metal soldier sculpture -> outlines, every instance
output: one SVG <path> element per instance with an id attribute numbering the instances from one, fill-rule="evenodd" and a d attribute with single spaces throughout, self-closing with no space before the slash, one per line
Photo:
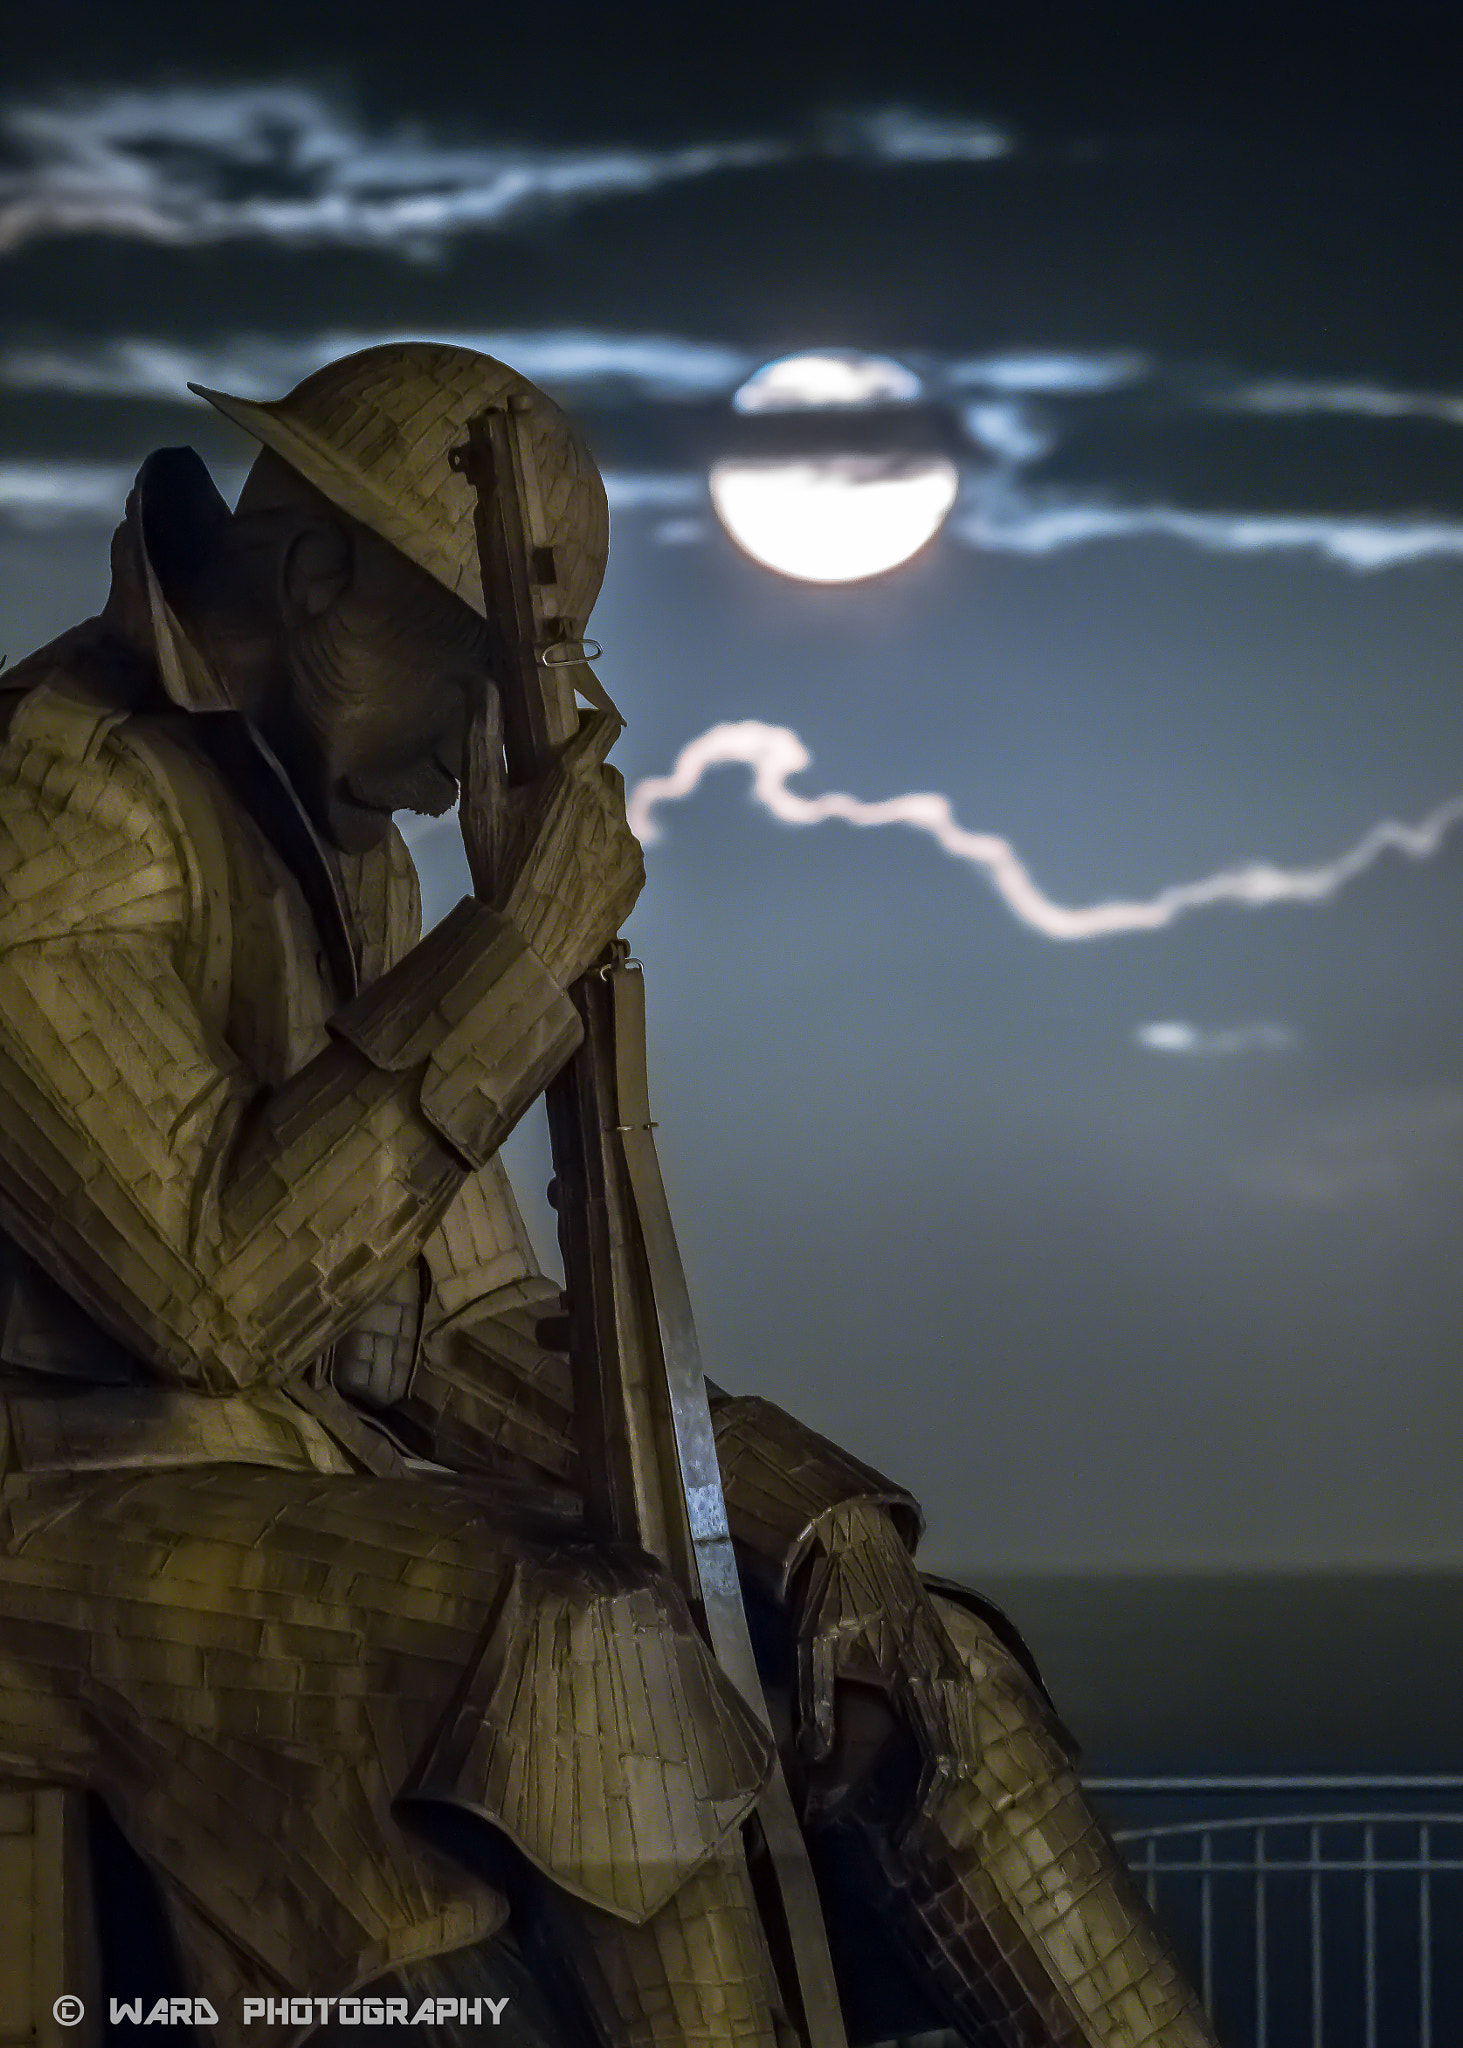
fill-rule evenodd
<path id="1" fill-rule="evenodd" d="M 516 756 L 509 669 L 530 628 L 574 666 L 608 551 L 604 490 L 586 447 L 547 397 L 498 362 L 457 348 L 396 344 L 333 363 L 271 406 L 207 395 L 265 446 L 232 514 L 189 449 L 145 463 L 115 543 L 105 611 L 0 678 L 0 1451 L 0 1861 L 19 1938 L 0 1954 L 0 2033 L 48 2034 L 50 2001 L 95 1962 L 81 1813 L 94 1792 L 151 1872 L 188 1990 L 211 2000 L 226 2048 L 304 2038 L 278 2005 L 243 2032 L 243 1999 L 349 1995 L 376 1984 L 522 1987 L 499 2038 L 626 2048 L 837 2041 L 779 1813 L 776 1747 L 757 1688 L 727 1645 L 738 1593 L 712 1584 L 721 1502 L 713 1459 L 660 1530 L 597 1513 L 627 1426 L 591 1417 L 619 1313 L 650 1357 L 643 1159 L 639 1236 L 608 1233 L 625 1295 L 587 1310 L 571 1215 L 614 1213 L 615 1186 L 558 1180 L 570 1296 L 539 1274 L 497 1148 L 546 1087 L 561 1106 L 601 1041 L 584 978 L 609 952 L 644 880 L 618 777 L 602 765 L 618 722 L 599 710 Z M 915 1501 L 767 1402 L 711 1393 L 720 1482 L 789 1779 L 835 1918 L 850 1900 L 890 1936 L 929 2014 L 1005 2047 L 1201 2048 L 1213 2038 L 1079 1786 L 1070 1744 L 1013 1629 L 978 1597 L 919 1576 Z M 459 786 L 474 894 L 423 939 L 416 877 L 391 813 L 448 810 Z M 516 624 L 483 597 L 493 504 L 504 518 L 497 574 L 526 576 Z M 620 1041 L 620 1123 L 647 1121 Z M 511 414 L 514 439 L 483 469 L 484 421 Z M 868 2038 L 860 1991 L 845 1982 L 848 2035 Z M 779 1904 L 759 1842 L 793 1875 Z"/>

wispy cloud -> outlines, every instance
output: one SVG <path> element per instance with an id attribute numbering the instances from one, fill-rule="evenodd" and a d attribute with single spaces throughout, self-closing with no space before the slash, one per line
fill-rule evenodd
<path id="1" fill-rule="evenodd" d="M 1386 1095 L 1342 1104 L 1296 1125 L 1239 1168 L 1240 1184 L 1265 1199 L 1296 1210 L 1327 1211 L 1388 1207 L 1415 1193 L 1448 1188 L 1455 1193 L 1463 1181 L 1463 1090 L 1447 1087 Z"/>
<path id="2" fill-rule="evenodd" d="M 323 331 L 293 337 L 242 332 L 210 342 L 182 343 L 135 336 L 88 343 L 14 347 L 0 352 L 0 385 L 14 390 L 145 399 L 170 398 L 193 404 L 187 385 L 192 381 L 249 398 L 276 398 L 322 364 L 366 347 L 405 337 L 400 329 Z M 552 388 L 614 387 L 636 396 L 670 401 L 730 393 L 753 365 L 756 358 L 731 348 L 670 337 L 577 330 L 412 330 L 409 338 L 471 348 L 510 363 L 526 375 Z"/>
<path id="3" fill-rule="evenodd" d="M 135 473 L 126 466 L 102 463 L 46 461 L 0 461 L 0 516 L 18 524 L 39 527 L 70 523 L 92 523 L 102 517 L 118 518 Z"/>
<path id="4" fill-rule="evenodd" d="M 247 239 L 287 246 L 347 245 L 429 256 L 460 234 L 502 228 L 536 212 L 648 193 L 676 183 L 817 155 L 860 156 L 891 164 L 984 162 L 1010 153 L 1011 137 L 989 124 L 949 121 L 905 109 L 874 109 L 833 120 L 822 136 L 712 140 L 671 148 L 604 146 L 574 149 L 447 142 L 412 126 L 373 131 L 340 101 L 304 85 L 263 85 L 117 90 L 70 95 L 4 109 L 0 124 L 19 165 L 0 174 L 0 249 L 15 249 L 38 239 L 82 233 L 130 237 L 181 247 Z"/>
<path id="5" fill-rule="evenodd" d="M 962 419 L 969 440 L 1004 463 L 1016 467 L 1039 460 L 1053 448 L 1057 438 L 1049 420 L 1029 404 L 1007 400 L 988 399 L 964 408 Z"/>
<path id="6" fill-rule="evenodd" d="M 673 149 L 450 146 L 411 128 L 376 133 L 359 124 L 341 104 L 305 86 L 256 85 L 234 88 L 111 91 L 7 108 L 1 124 L 23 166 L 0 176 L 0 249 L 59 234 L 100 233 L 186 246 L 246 238 L 301 246 L 333 243 L 429 252 L 457 233 L 501 227 L 537 209 L 602 201 L 720 172 L 755 167 L 787 156 L 787 145 L 763 139 L 711 142 Z"/>
<path id="7" fill-rule="evenodd" d="M 811 765 L 810 751 L 792 729 L 747 720 L 718 724 L 683 747 L 668 775 L 641 780 L 629 797 L 630 824 L 644 845 L 660 837 L 655 814 L 662 805 L 690 798 L 710 770 L 731 763 L 752 769 L 752 799 L 785 825 L 806 826 L 837 820 L 862 828 L 902 825 L 929 835 L 945 854 L 982 872 L 1002 902 L 1025 926 L 1053 940 L 1076 941 L 1165 928 L 1195 910 L 1227 904 L 1253 908 L 1282 903 L 1316 903 L 1330 899 L 1391 852 L 1418 862 L 1433 858 L 1463 818 L 1463 794 L 1451 799 L 1414 824 L 1385 820 L 1371 827 L 1347 852 L 1312 867 L 1288 869 L 1256 861 L 1191 882 L 1167 885 L 1146 898 L 1109 900 L 1075 908 L 1047 896 L 1007 839 L 960 826 L 947 795 L 920 791 L 869 802 L 840 791 L 809 798 L 787 786 Z"/>
<path id="8" fill-rule="evenodd" d="M 0 461 L 0 521 L 23 529 L 52 530 L 74 526 L 116 525 L 136 475 L 136 466 L 116 463 L 58 460 Z M 244 470 L 220 470 L 215 479 L 226 496 L 234 496 L 243 485 Z"/>
<path id="9" fill-rule="evenodd" d="M 1211 408 L 1270 416 L 1324 415 L 1391 420 L 1410 418 L 1463 427 L 1463 395 L 1402 390 L 1358 382 L 1317 382 L 1276 379 L 1238 386 L 1209 400 Z"/>
<path id="10" fill-rule="evenodd" d="M 1146 1050 L 1186 1057 L 1228 1057 L 1253 1053 L 1278 1052 L 1292 1049 L 1297 1043 L 1296 1035 L 1290 1027 L 1272 1022 L 1260 1022 L 1218 1027 L 1206 1027 L 1179 1020 L 1165 1020 L 1142 1024 L 1134 1033 L 1134 1041 Z"/>
<path id="11" fill-rule="evenodd" d="M 827 129 L 830 154 L 867 154 L 890 164 L 939 164 L 989 162 L 1011 155 L 1016 143 L 1010 131 L 993 123 L 935 116 L 910 108 L 890 107 L 836 117 Z"/>
<path id="12" fill-rule="evenodd" d="M 1086 395 L 1117 389 L 1140 382 L 1151 373 L 1148 358 L 1133 352 L 1098 354 L 1032 350 L 953 360 L 946 366 L 945 377 L 951 389 L 987 389 L 995 392 L 1018 394 Z"/>
<path id="13" fill-rule="evenodd" d="M 949 525 L 952 535 L 974 547 L 992 552 L 1041 557 L 1100 542 L 1155 538 L 1172 540 L 1204 552 L 1243 556 L 1279 553 L 1310 554 L 1357 572 L 1378 571 L 1425 560 L 1463 556 L 1463 521 L 1413 517 L 1201 511 L 1165 504 L 1132 505 L 1020 489 L 1007 475 L 973 478 Z"/>
<path id="14" fill-rule="evenodd" d="M 1034 396 L 1081 397 L 1109 387 L 1124 359 L 1017 355 L 951 364 L 928 350 L 910 350 L 923 366 L 923 376 L 899 360 L 848 349 L 819 349 L 773 360 L 740 346 L 667 335 L 572 329 L 414 329 L 410 336 L 482 350 L 552 388 L 609 387 L 629 395 L 669 401 L 727 396 L 741 413 L 768 412 L 838 404 L 858 406 L 984 391 L 991 395 L 969 406 L 967 416 L 1031 415 L 1020 400 Z M 255 398 L 277 396 L 321 364 L 349 352 L 404 336 L 398 328 L 320 330 L 296 335 L 246 331 L 188 343 L 143 335 L 15 346 L 0 352 L 0 384 L 10 389 L 150 399 L 181 396 L 190 380 Z"/>
<path id="15" fill-rule="evenodd" d="M 695 546 L 707 541 L 712 529 L 710 520 L 692 516 L 669 517 L 659 522 L 652 531 L 651 539 L 659 546 Z"/>
<path id="16" fill-rule="evenodd" d="M 650 472 L 640 473 L 605 472 L 606 491 L 611 511 L 671 511 L 710 506 L 707 479 L 699 473 Z"/>
<path id="17" fill-rule="evenodd" d="M 116 523 L 135 477 L 135 466 L 114 463 L 39 459 L 23 461 L 0 461 L 0 520 L 23 527 L 48 529 Z M 698 474 L 653 472 L 644 474 L 609 471 L 604 478 L 611 510 L 618 513 L 655 512 L 666 514 L 691 512 L 709 503 L 705 478 Z M 215 480 L 226 498 L 236 498 L 247 471 L 230 466 L 215 471 Z"/>

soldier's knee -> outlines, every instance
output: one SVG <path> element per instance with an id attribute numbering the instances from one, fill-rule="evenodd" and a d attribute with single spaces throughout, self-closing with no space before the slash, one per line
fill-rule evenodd
<path id="1" fill-rule="evenodd" d="M 706 1860 L 752 1806 L 771 1766 L 771 1741 L 709 1655 L 677 1587 L 649 1560 L 636 1553 L 569 1547 L 517 1564 L 503 1605 L 462 1697 L 439 1731 L 412 1789 L 418 1796 L 467 1807 L 498 1826 L 532 1863 L 572 1893 L 634 1923 L 646 1919 Z"/>

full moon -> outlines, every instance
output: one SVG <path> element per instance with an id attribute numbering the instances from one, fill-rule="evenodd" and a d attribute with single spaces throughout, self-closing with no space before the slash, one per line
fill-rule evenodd
<path id="1" fill-rule="evenodd" d="M 849 453 L 726 459 L 715 464 L 708 479 L 713 506 L 730 537 L 755 561 L 790 578 L 819 583 L 853 582 L 886 573 L 912 557 L 939 532 L 956 498 L 959 479 L 954 464 L 942 456 L 857 453 L 859 409 L 907 404 L 919 398 L 922 384 L 914 372 L 890 359 L 847 351 L 821 351 L 781 358 L 760 368 L 735 395 L 733 406 L 740 413 L 847 412 Z"/>
<path id="2" fill-rule="evenodd" d="M 727 532 L 752 559 L 789 577 L 820 583 L 852 582 L 887 572 L 912 557 L 938 533 L 955 500 L 959 480 L 953 464 L 942 458 L 899 460 L 851 456 L 798 460 L 724 461 L 714 466 L 709 479 L 712 502 Z"/>

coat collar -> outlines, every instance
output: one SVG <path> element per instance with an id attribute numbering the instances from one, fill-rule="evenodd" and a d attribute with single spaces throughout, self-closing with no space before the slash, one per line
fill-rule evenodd
<path id="1" fill-rule="evenodd" d="M 149 661 L 177 723 L 210 760 L 298 880 L 317 926 L 335 981 L 344 1001 L 358 991 L 360 975 L 360 940 L 337 859 L 314 825 L 283 768 L 252 721 L 232 704 L 222 678 L 190 635 L 168 597 L 166 585 L 175 589 L 230 513 L 201 460 L 192 449 L 168 449 L 151 455 L 140 470 L 112 550 L 113 583 L 103 620 Z"/>

